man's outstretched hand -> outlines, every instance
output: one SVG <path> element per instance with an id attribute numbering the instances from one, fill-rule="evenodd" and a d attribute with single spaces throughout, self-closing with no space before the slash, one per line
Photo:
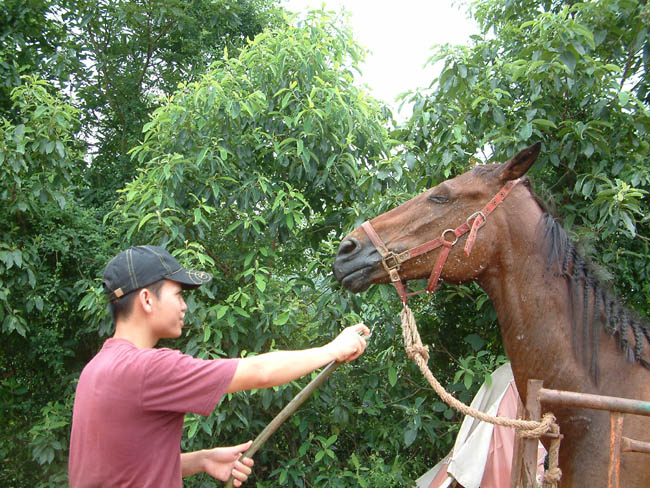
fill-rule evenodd
<path id="1" fill-rule="evenodd" d="M 342 362 L 348 362 L 357 359 L 365 351 L 367 338 L 371 334 L 369 329 L 363 322 L 355 325 L 347 327 L 332 341 L 324 347 L 331 349 L 337 361 Z"/>

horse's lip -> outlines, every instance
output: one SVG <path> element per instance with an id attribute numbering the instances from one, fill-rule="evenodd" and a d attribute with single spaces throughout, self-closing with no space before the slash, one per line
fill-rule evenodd
<path id="1" fill-rule="evenodd" d="M 349 271 L 344 275 L 338 277 L 341 284 L 346 288 L 355 293 L 364 291 L 370 286 L 371 282 L 366 275 L 372 270 L 373 266 L 371 265 L 366 265 Z"/>

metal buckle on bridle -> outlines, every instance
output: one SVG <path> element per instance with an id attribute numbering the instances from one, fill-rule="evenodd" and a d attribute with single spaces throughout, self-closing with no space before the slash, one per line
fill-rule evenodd
<path id="1" fill-rule="evenodd" d="M 382 259 L 382 264 L 384 268 L 388 273 L 392 281 L 399 281 L 400 279 L 397 271 L 401 268 L 401 264 L 410 258 L 408 251 L 398 254 L 389 251 Z"/>
<path id="2" fill-rule="evenodd" d="M 390 272 L 392 270 L 399 270 L 402 264 L 398 260 L 397 255 L 391 252 L 391 253 L 383 257 L 382 263 L 386 271 Z"/>
<path id="3" fill-rule="evenodd" d="M 467 226 L 471 228 L 472 226 L 471 221 L 476 219 L 480 215 L 483 219 L 482 223 L 478 226 L 477 230 L 484 226 L 487 221 L 487 217 L 486 216 L 482 210 L 478 210 L 480 211 L 475 212 L 466 219 Z"/>

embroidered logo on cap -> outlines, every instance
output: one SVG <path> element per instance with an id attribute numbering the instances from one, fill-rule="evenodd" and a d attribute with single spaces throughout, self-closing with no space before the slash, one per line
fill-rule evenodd
<path id="1" fill-rule="evenodd" d="M 191 270 L 187 270 L 186 273 L 189 279 L 196 284 L 199 285 L 210 281 L 211 277 L 209 273 L 202 271 Z"/>

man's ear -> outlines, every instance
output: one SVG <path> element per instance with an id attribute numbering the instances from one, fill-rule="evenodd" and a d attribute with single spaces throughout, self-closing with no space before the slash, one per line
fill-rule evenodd
<path id="1" fill-rule="evenodd" d="M 143 288 L 138 291 L 138 295 L 136 301 L 138 305 L 146 312 L 151 312 L 151 302 L 152 294 L 147 288 Z"/>

